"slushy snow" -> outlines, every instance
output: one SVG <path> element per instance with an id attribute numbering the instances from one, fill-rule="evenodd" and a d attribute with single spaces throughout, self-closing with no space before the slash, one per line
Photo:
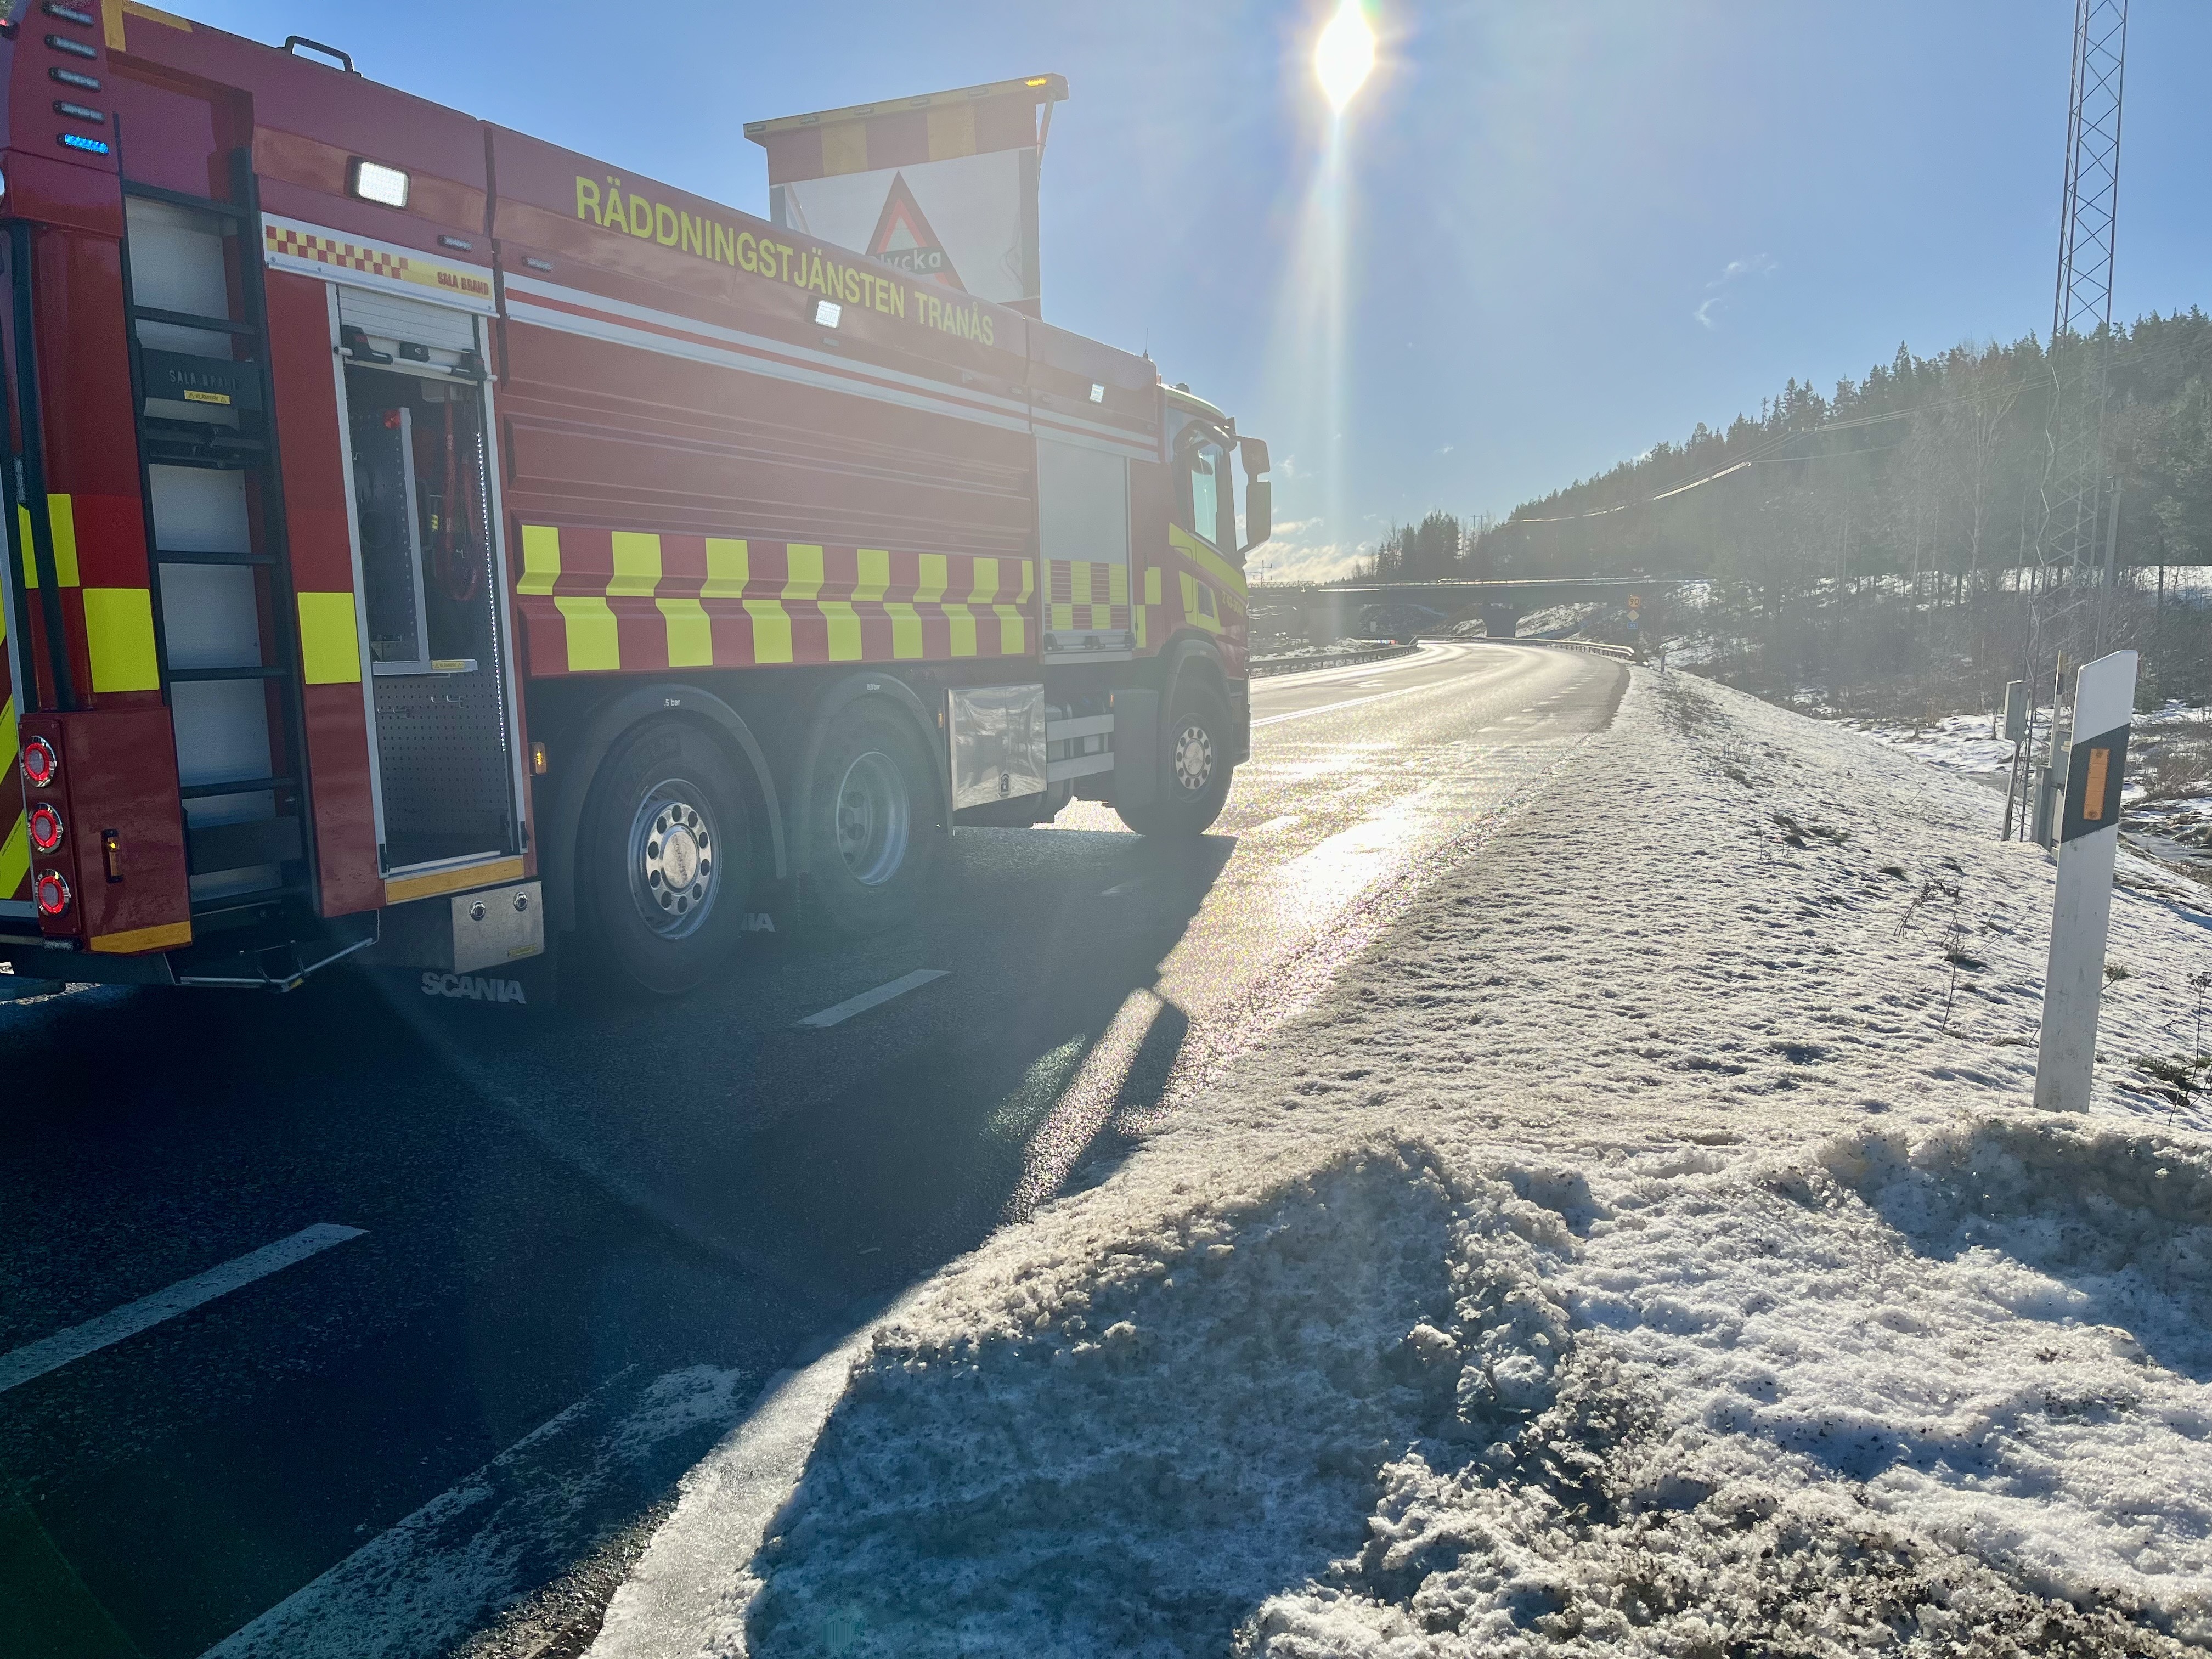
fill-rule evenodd
<path id="1" fill-rule="evenodd" d="M 804 1431 L 750 1425 L 702 1465 L 607 1617 L 601 1655 L 1267 1655 L 1284 1659 L 1511 1654 L 2171 1653 L 2212 1648 L 2212 1142 L 2203 1097 L 2137 1065 L 2189 1053 L 2195 975 L 2212 967 L 2212 919 L 2201 886 L 2124 856 L 2093 1112 L 2059 1118 L 2028 1105 L 2052 874 L 2045 854 L 1995 839 L 2001 799 L 1982 786 L 1701 681 L 1639 672 L 1617 719 L 1468 861 L 1447 872 L 1294 1024 L 1157 1116 L 1133 1153 L 924 1284 L 806 1387 Z"/>

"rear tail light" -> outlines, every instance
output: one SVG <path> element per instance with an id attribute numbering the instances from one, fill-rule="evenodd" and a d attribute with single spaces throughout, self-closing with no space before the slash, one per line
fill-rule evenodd
<path id="1" fill-rule="evenodd" d="M 52 744 L 43 737 L 33 737 L 24 744 L 20 757 L 21 773 L 31 787 L 40 788 L 50 787 L 57 779 L 58 769 L 58 758 Z"/>
<path id="2" fill-rule="evenodd" d="M 27 817 L 27 835 L 33 848 L 40 854 L 52 854 L 61 847 L 64 835 L 64 821 L 59 812 L 51 803 L 40 802 L 33 807 Z"/>
<path id="3" fill-rule="evenodd" d="M 34 887 L 35 903 L 40 913 L 47 918 L 59 918 L 68 912 L 71 900 L 70 890 L 65 878 L 58 872 L 46 871 L 39 873 Z"/>

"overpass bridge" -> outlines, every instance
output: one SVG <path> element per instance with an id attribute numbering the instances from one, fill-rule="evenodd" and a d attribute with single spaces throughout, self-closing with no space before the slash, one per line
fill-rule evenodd
<path id="1" fill-rule="evenodd" d="M 1492 637 L 1514 638 L 1522 617 L 1530 611 L 1577 600 L 1653 594 L 1707 579 L 1698 574 L 1624 575 L 1357 581 L 1340 585 L 1259 587 L 1250 591 L 1253 606 L 1290 609 L 1297 619 L 1287 627 L 1276 618 L 1280 631 L 1322 643 L 1360 631 L 1359 617 L 1375 609 L 1419 605 L 1443 620 L 1421 625 L 1442 627 L 1479 617 Z"/>

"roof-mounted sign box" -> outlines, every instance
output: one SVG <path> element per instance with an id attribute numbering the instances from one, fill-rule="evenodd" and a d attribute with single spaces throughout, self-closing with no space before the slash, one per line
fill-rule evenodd
<path id="1" fill-rule="evenodd" d="M 914 277 L 1039 315 L 1038 169 L 1054 105 L 1067 96 L 1063 77 L 1044 75 L 928 94 L 748 124 L 745 135 L 767 150 L 773 222 L 895 264 Z"/>

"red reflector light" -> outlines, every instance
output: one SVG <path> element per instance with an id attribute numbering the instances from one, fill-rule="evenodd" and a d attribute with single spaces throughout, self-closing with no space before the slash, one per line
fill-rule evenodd
<path id="1" fill-rule="evenodd" d="M 27 835 L 33 848 L 41 854 L 50 854 L 57 851 L 63 842 L 64 832 L 64 822 L 58 810 L 51 803 L 40 802 L 33 807 L 27 817 Z"/>
<path id="2" fill-rule="evenodd" d="M 43 916 L 58 918 L 66 914 L 70 905 L 70 890 L 65 878 L 58 872 L 47 871 L 40 872 L 35 883 L 34 894 L 37 908 Z"/>
<path id="3" fill-rule="evenodd" d="M 49 787 L 55 781 L 58 771 L 58 758 L 51 744 L 44 738 L 33 737 L 24 744 L 20 758 L 22 775 L 32 787 L 40 788 Z"/>

